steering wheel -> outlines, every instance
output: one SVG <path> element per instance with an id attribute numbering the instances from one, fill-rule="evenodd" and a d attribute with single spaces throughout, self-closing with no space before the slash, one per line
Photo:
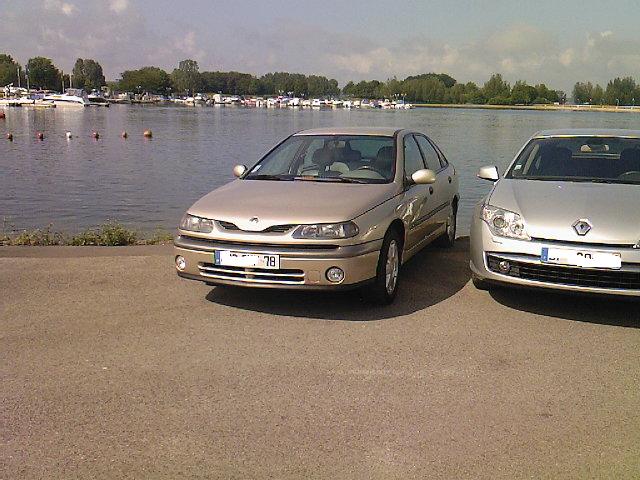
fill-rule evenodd
<path id="1" fill-rule="evenodd" d="M 310 165 L 301 169 L 300 172 L 301 174 L 307 171 L 314 170 L 318 170 L 319 172 L 319 166 L 315 165 Z"/>
<path id="2" fill-rule="evenodd" d="M 618 176 L 618 179 L 622 179 L 626 177 L 629 177 L 636 176 L 640 177 L 640 171 L 628 171 Z"/>
<path id="3" fill-rule="evenodd" d="M 385 177 L 384 173 L 377 169 L 369 165 L 365 165 L 356 169 L 356 171 L 363 170 L 373 171 L 374 172 L 378 174 L 382 177 L 385 178 Z"/>

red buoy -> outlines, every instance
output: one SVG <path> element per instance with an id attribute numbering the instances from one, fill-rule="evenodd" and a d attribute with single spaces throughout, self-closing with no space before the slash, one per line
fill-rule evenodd
<path id="1" fill-rule="evenodd" d="M 123 131 L 121 135 L 122 137 L 122 138 L 126 139 L 128 136 L 127 132 L 125 131 Z"/>
<path id="2" fill-rule="evenodd" d="M 0 111 L 0 119 L 5 119 L 6 117 L 5 113 L 4 111 Z"/>
<path id="3" fill-rule="evenodd" d="M 92 137 L 95 139 L 99 139 L 100 137 L 99 133 L 96 131 L 95 131 L 92 133 Z"/>
<path id="4" fill-rule="evenodd" d="M 11 133 L 7 133 L 6 137 L 9 141 L 13 141 L 13 134 Z"/>
<path id="5" fill-rule="evenodd" d="M 40 140 L 44 140 L 44 133 L 40 132 L 37 132 L 37 139 Z"/>

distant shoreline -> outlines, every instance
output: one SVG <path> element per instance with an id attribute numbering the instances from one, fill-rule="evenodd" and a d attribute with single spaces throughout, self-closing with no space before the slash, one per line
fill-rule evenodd
<path id="1" fill-rule="evenodd" d="M 640 106 L 620 106 L 620 107 L 605 105 L 550 105 L 546 104 L 538 105 L 497 105 L 475 104 L 425 104 L 413 103 L 412 105 L 417 108 L 442 108 L 465 109 L 500 110 L 520 110 L 543 111 L 587 111 L 604 112 L 627 113 L 640 113 Z"/>

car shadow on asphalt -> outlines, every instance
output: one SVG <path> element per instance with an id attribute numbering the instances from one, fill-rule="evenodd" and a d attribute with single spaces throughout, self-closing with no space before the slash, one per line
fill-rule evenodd
<path id="1" fill-rule="evenodd" d="M 378 306 L 367 303 L 358 291 L 336 292 L 309 292 L 266 289 L 252 289 L 237 287 L 217 287 L 211 290 L 206 297 L 209 302 L 274 315 L 291 316 L 332 320 L 363 321 L 383 320 L 410 314 L 446 300 L 463 288 L 470 278 L 468 263 L 469 241 L 468 236 L 457 239 L 454 248 L 447 249 L 430 246 L 421 251 L 402 267 L 399 291 L 394 303 L 388 306 Z"/>
<path id="2" fill-rule="evenodd" d="M 502 305 L 518 310 L 536 314 L 574 321 L 631 328 L 640 328 L 640 302 L 635 298 L 586 295 L 577 293 L 503 287 L 496 287 L 490 291 L 491 297 Z"/>

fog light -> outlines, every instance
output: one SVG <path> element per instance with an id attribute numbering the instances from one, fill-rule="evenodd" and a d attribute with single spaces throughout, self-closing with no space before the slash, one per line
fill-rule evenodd
<path id="1" fill-rule="evenodd" d="M 183 271 L 186 267 L 186 262 L 185 258 L 179 255 L 175 257 L 175 263 L 178 270 Z"/>
<path id="2" fill-rule="evenodd" d="M 326 277 L 330 282 L 334 283 L 338 283 L 343 281 L 345 276 L 344 272 L 341 268 L 335 267 L 331 267 L 333 268 L 328 269 L 326 273 Z"/>
<path id="3" fill-rule="evenodd" d="M 511 267 L 509 262 L 504 260 L 499 262 L 499 268 L 500 272 L 505 274 L 509 272 Z"/>

